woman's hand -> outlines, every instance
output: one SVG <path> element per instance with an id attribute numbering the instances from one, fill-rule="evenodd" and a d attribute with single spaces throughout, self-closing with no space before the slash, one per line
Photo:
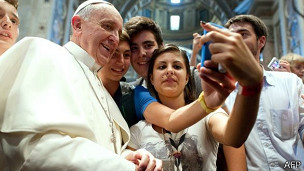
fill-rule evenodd
<path id="1" fill-rule="evenodd" d="M 245 43 L 241 35 L 242 34 L 232 32 L 227 29 L 221 29 L 211 25 L 207 23 L 201 23 L 202 28 L 207 30 L 209 32 L 201 37 L 201 44 L 211 41 L 212 42 L 209 46 L 209 49 L 212 55 L 211 60 L 216 63 L 220 63 L 226 70 L 230 76 L 240 83 L 241 85 L 245 86 L 249 86 L 256 85 L 262 81 L 263 75 L 263 71 L 261 66 L 259 65 L 258 60 L 254 57 L 252 53 L 248 47 Z M 208 67 L 205 62 L 204 64 L 207 68 Z"/>
<path id="2" fill-rule="evenodd" d="M 204 92 L 204 97 L 206 104 L 209 108 L 216 108 L 220 107 L 228 96 L 235 88 L 235 80 L 227 73 L 222 73 L 215 71 L 211 69 L 214 65 L 218 65 L 217 64 L 211 61 L 206 61 L 205 63 L 205 67 L 201 67 L 200 62 L 197 66 L 197 67 L 200 72 L 200 76 L 202 79 L 202 88 Z"/>

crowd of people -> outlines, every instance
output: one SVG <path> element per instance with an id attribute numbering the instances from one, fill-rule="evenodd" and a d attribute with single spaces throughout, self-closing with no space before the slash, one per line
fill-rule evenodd
<path id="1" fill-rule="evenodd" d="M 165 44 L 158 24 L 150 18 L 139 16 L 132 17 L 125 24 L 119 12 L 110 2 L 99 0 L 88 0 L 79 5 L 71 19 L 71 39 L 63 47 L 43 38 L 27 37 L 15 43 L 19 34 L 18 0 L 0 0 L 0 95 L 0 170 L 144 170 L 148 171 L 169 170 L 238 170 L 304 170 L 304 100 L 301 96 L 304 92 L 303 81 L 303 57 L 282 57 L 280 63 L 281 67 L 276 71 L 267 71 L 260 65 L 259 57 L 267 42 L 268 30 L 262 20 L 252 15 L 237 15 L 228 20 L 225 25 L 226 29 L 220 29 L 206 22 L 200 22 L 202 28 L 208 31 L 207 35 L 193 34 L 193 51 L 190 62 L 185 52 L 175 44 Z M 194 62 L 203 44 L 212 41 L 209 47 L 213 59 L 205 61 L 203 66 Z M 134 82 L 121 81 L 131 65 L 140 77 Z M 218 150 L 221 145 L 224 152 L 226 168 L 222 168 L 218 162 Z M 220 63 L 226 72 L 222 73 L 215 70 Z M 295 163 L 298 167 L 292 167 L 291 162 Z"/>

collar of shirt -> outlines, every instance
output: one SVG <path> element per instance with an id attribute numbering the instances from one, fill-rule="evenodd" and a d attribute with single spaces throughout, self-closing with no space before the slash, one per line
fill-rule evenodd
<path id="1" fill-rule="evenodd" d="M 75 58 L 82 62 L 94 73 L 98 71 L 101 67 L 101 66 L 96 63 L 94 58 L 87 53 L 86 51 L 76 44 L 73 42 L 71 41 L 64 45 L 64 46 Z"/>
<path id="2" fill-rule="evenodd" d="M 274 78 L 272 74 L 272 72 L 280 72 L 278 71 L 265 71 L 264 69 L 264 84 L 268 85 L 273 86 L 276 84 L 277 84 L 277 83 Z"/>
<path id="3" fill-rule="evenodd" d="M 274 86 L 276 83 L 276 82 L 272 75 L 272 72 L 279 72 L 277 71 L 266 71 L 262 65 L 263 71 L 263 77 L 264 81 L 263 85 L 264 84 L 263 86 L 267 86 L 266 85 L 270 86 Z M 237 81 L 236 83 L 236 89 L 234 90 L 238 90 L 239 83 Z"/>

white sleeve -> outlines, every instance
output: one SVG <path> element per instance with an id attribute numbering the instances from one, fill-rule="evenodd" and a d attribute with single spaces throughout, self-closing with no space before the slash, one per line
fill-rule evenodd
<path id="1" fill-rule="evenodd" d="M 11 170 L 74 170 L 78 171 L 89 170 L 130 170 L 135 171 L 135 165 L 116 154 L 89 140 L 81 137 L 72 137 L 68 135 L 63 135 L 58 132 L 53 131 L 46 134 L 29 134 L 15 133 L 19 136 L 12 134 L 3 136 L 3 148 L 5 151 Z M 24 156 L 25 160 L 21 168 L 16 168 L 19 166 L 11 163 L 18 161 L 22 161 Z M 23 155 L 17 156 L 15 155 L 14 150 L 18 150 Z M 11 144 L 15 144 L 13 149 L 11 148 Z"/>
<path id="2" fill-rule="evenodd" d="M 205 123 L 208 130 L 209 132 L 210 130 L 209 126 L 208 122 L 209 124 L 209 119 L 214 115 L 220 113 L 222 113 L 228 116 L 227 112 L 221 108 L 219 108 L 213 112 L 209 113 L 205 118 L 202 119 L 205 119 Z"/>
<path id="3" fill-rule="evenodd" d="M 64 58 L 63 53 L 68 53 L 65 49 L 46 40 L 29 38 L 22 40 L 3 54 L 0 58 L 0 78 L 1 82 L 0 87 L 0 125 L 1 129 L 0 140 L 10 170 L 102 170 L 135 170 L 135 165 L 109 150 L 101 143 L 104 137 L 96 132 L 97 128 L 93 127 L 91 123 L 102 124 L 95 120 L 95 113 L 94 99 L 87 98 L 89 92 L 85 90 L 80 77 L 76 67 L 71 67 L 70 63 L 76 61 L 70 61 L 69 58 Z"/>
<path id="4" fill-rule="evenodd" d="M 141 138 L 140 124 L 144 121 L 139 121 L 137 124 L 133 125 L 130 129 L 131 136 L 130 141 L 128 144 L 128 146 L 133 148 L 136 149 L 140 149 L 140 141 L 141 143 L 140 138 L 141 140 L 140 136 Z"/>
<path id="5" fill-rule="evenodd" d="M 303 94 L 304 96 L 304 87 L 303 83 L 301 79 L 299 79 L 297 80 L 298 90 L 298 94 L 299 98 L 298 96 L 299 102 L 299 131 L 298 129 L 300 137 L 301 138 L 303 143 L 304 143 L 304 100 L 302 96 Z"/>

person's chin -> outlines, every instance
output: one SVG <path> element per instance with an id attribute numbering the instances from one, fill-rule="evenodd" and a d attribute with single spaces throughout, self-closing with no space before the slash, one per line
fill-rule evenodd
<path id="1" fill-rule="evenodd" d="M 149 68 L 145 66 L 142 66 L 139 68 L 140 74 L 147 73 L 148 73 L 148 70 Z"/>
<path id="2" fill-rule="evenodd" d="M 140 70 L 140 71 L 136 73 L 142 77 L 146 78 L 148 70 L 149 69 L 146 70 L 142 69 L 144 70 Z"/>
<path id="3" fill-rule="evenodd" d="M 120 80 L 123 76 L 116 74 L 112 74 L 112 76 L 111 77 L 113 81 L 115 81 L 119 82 Z"/>

